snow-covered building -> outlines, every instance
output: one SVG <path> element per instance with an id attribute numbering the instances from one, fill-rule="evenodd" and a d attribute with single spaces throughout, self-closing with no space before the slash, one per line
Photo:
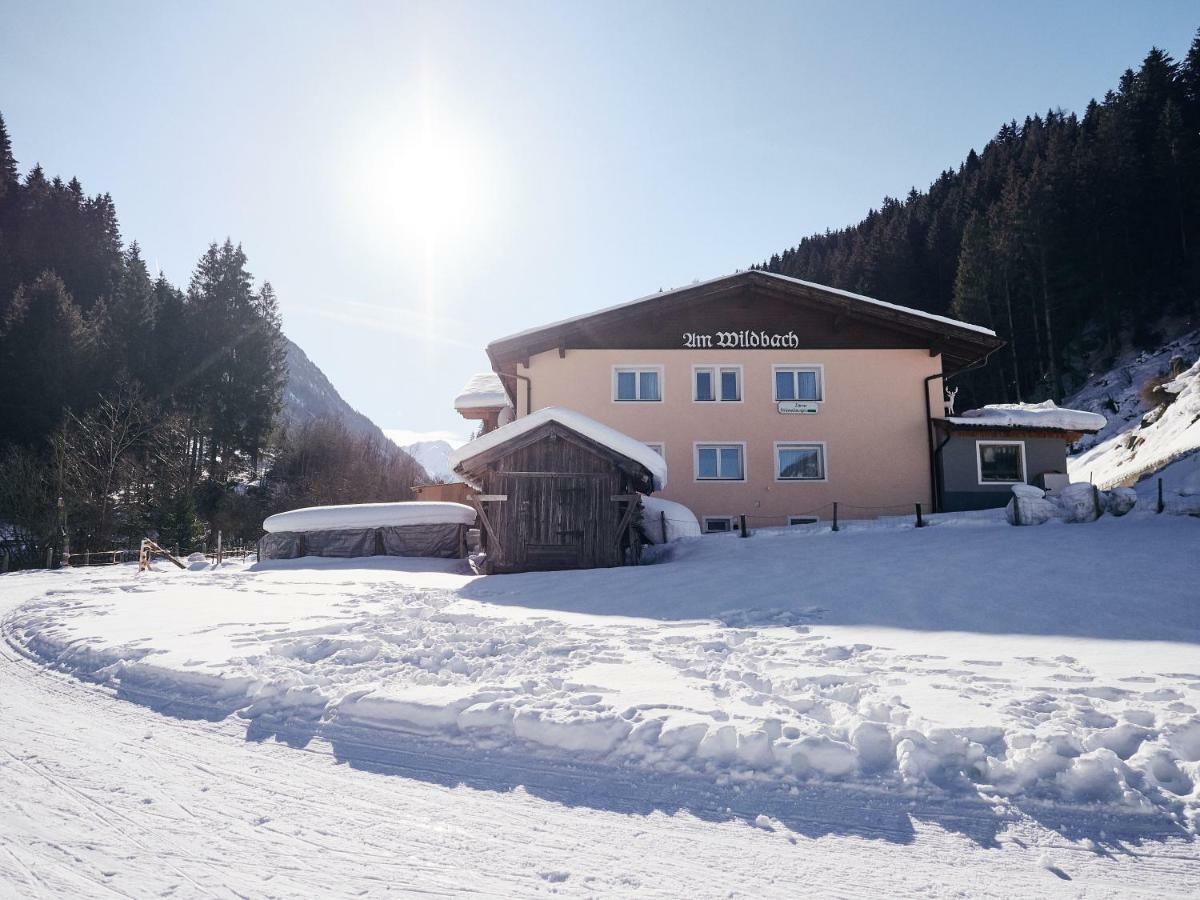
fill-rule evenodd
<path id="1" fill-rule="evenodd" d="M 455 410 L 466 419 L 480 421 L 480 434 L 486 434 L 498 427 L 511 421 L 513 417 L 513 405 L 500 377 L 494 372 L 474 374 L 453 401 Z"/>
<path id="2" fill-rule="evenodd" d="M 486 555 L 483 570 L 488 573 L 603 567 L 638 561 L 641 539 L 638 527 L 643 495 L 665 487 L 668 469 L 663 458 L 644 443 L 571 409 L 546 407 L 492 431 L 456 450 L 450 459 L 456 473 L 480 493 L 471 499 L 479 511 L 481 547 Z M 665 507 L 657 507 L 663 540 L 670 540 L 672 527 L 686 526 L 686 517 Z"/>
<path id="3" fill-rule="evenodd" d="M 1037 404 L 996 404 L 933 420 L 939 439 L 935 452 L 939 508 L 948 511 L 972 510 L 1005 506 L 1011 498 L 1013 484 L 1029 483 L 1052 490 L 1068 483 L 1067 456 L 1069 447 L 1086 434 L 1095 434 L 1106 426 L 1106 417 L 1092 412 L 1060 408 L 1052 400 Z"/>
<path id="4" fill-rule="evenodd" d="M 666 459 L 672 478 L 660 495 L 694 510 L 707 531 L 733 530 L 740 514 L 759 527 L 830 518 L 835 501 L 843 518 L 863 518 L 910 509 L 915 501 L 932 508 L 937 492 L 933 415 L 942 415 L 944 378 L 983 362 L 1004 343 L 986 328 L 779 275 L 750 270 L 673 290 L 495 340 L 486 348 L 495 374 L 487 383 L 473 379 L 454 404 L 468 418 L 511 414 L 517 421 L 545 407 L 569 408 L 638 440 Z"/>

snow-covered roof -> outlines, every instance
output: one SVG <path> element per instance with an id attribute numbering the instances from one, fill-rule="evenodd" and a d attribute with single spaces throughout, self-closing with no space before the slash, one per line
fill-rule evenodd
<path id="1" fill-rule="evenodd" d="M 500 378 L 492 372 L 473 374 L 454 401 L 454 408 L 458 411 L 502 407 L 511 405 L 506 391 Z"/>
<path id="2" fill-rule="evenodd" d="M 263 524 L 264 531 L 271 533 L 352 529 L 425 524 L 473 524 L 477 514 L 472 507 L 457 503 L 427 501 L 341 505 L 304 508 L 278 513 L 267 518 Z"/>
<path id="3" fill-rule="evenodd" d="M 961 416 L 949 417 L 945 420 L 956 425 L 979 427 L 1014 428 L 1018 427 L 1048 429 L 1078 432 L 1095 432 L 1105 427 L 1107 421 L 1104 416 L 1088 411 L 1060 408 L 1051 399 L 1037 404 L 1023 403 L 990 405 L 964 412 Z"/>
<path id="4" fill-rule="evenodd" d="M 642 442 L 574 410 L 562 407 L 546 407 L 492 431 L 457 449 L 449 457 L 449 465 L 459 474 L 467 477 L 459 468 L 462 463 L 551 421 L 570 429 L 626 458 L 643 465 L 652 475 L 655 489 L 662 490 L 667 484 L 667 466 L 663 457 Z"/>
<path id="5" fill-rule="evenodd" d="M 992 338 L 997 334 L 991 329 L 938 315 L 792 277 L 755 269 L 756 274 L 781 281 L 814 289 L 878 307 L 973 331 Z M 740 277 L 747 273 L 738 272 L 658 292 L 598 310 L 521 331 L 491 342 L 495 344 L 516 340 L 549 329 L 570 324 L 603 314 L 667 296 L 683 290 L 690 290 L 718 283 L 725 280 Z"/>

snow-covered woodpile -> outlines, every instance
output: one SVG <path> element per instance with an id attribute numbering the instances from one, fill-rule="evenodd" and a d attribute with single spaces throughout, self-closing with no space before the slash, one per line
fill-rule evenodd
<path id="1" fill-rule="evenodd" d="M 260 543 L 261 559 L 288 559 L 306 556 L 341 557 L 393 556 L 454 558 L 465 556 L 465 532 L 476 520 L 475 510 L 463 504 L 444 502 L 397 502 L 302 508 L 267 517 L 263 524 L 266 533 Z"/>

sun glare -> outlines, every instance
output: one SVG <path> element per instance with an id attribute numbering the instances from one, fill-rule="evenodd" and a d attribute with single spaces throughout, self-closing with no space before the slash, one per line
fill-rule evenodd
<path id="1" fill-rule="evenodd" d="M 486 212 L 489 185 L 485 174 L 486 160 L 477 139 L 462 129 L 454 127 L 429 110 L 409 121 L 395 122 L 371 135 L 367 140 L 360 172 L 365 183 L 363 193 L 372 227 L 385 229 L 385 239 L 400 237 L 438 243 L 445 239 L 461 239 L 480 227 Z"/>

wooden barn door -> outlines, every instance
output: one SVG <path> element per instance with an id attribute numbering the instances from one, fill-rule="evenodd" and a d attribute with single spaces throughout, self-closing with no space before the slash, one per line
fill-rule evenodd
<path id="1" fill-rule="evenodd" d="M 585 552 L 585 518 L 580 517 L 580 508 L 590 500 L 590 483 L 597 479 L 573 475 L 508 473 L 504 478 L 510 486 L 508 494 L 519 532 L 512 551 L 515 561 L 532 569 L 571 569 L 589 565 Z"/>

